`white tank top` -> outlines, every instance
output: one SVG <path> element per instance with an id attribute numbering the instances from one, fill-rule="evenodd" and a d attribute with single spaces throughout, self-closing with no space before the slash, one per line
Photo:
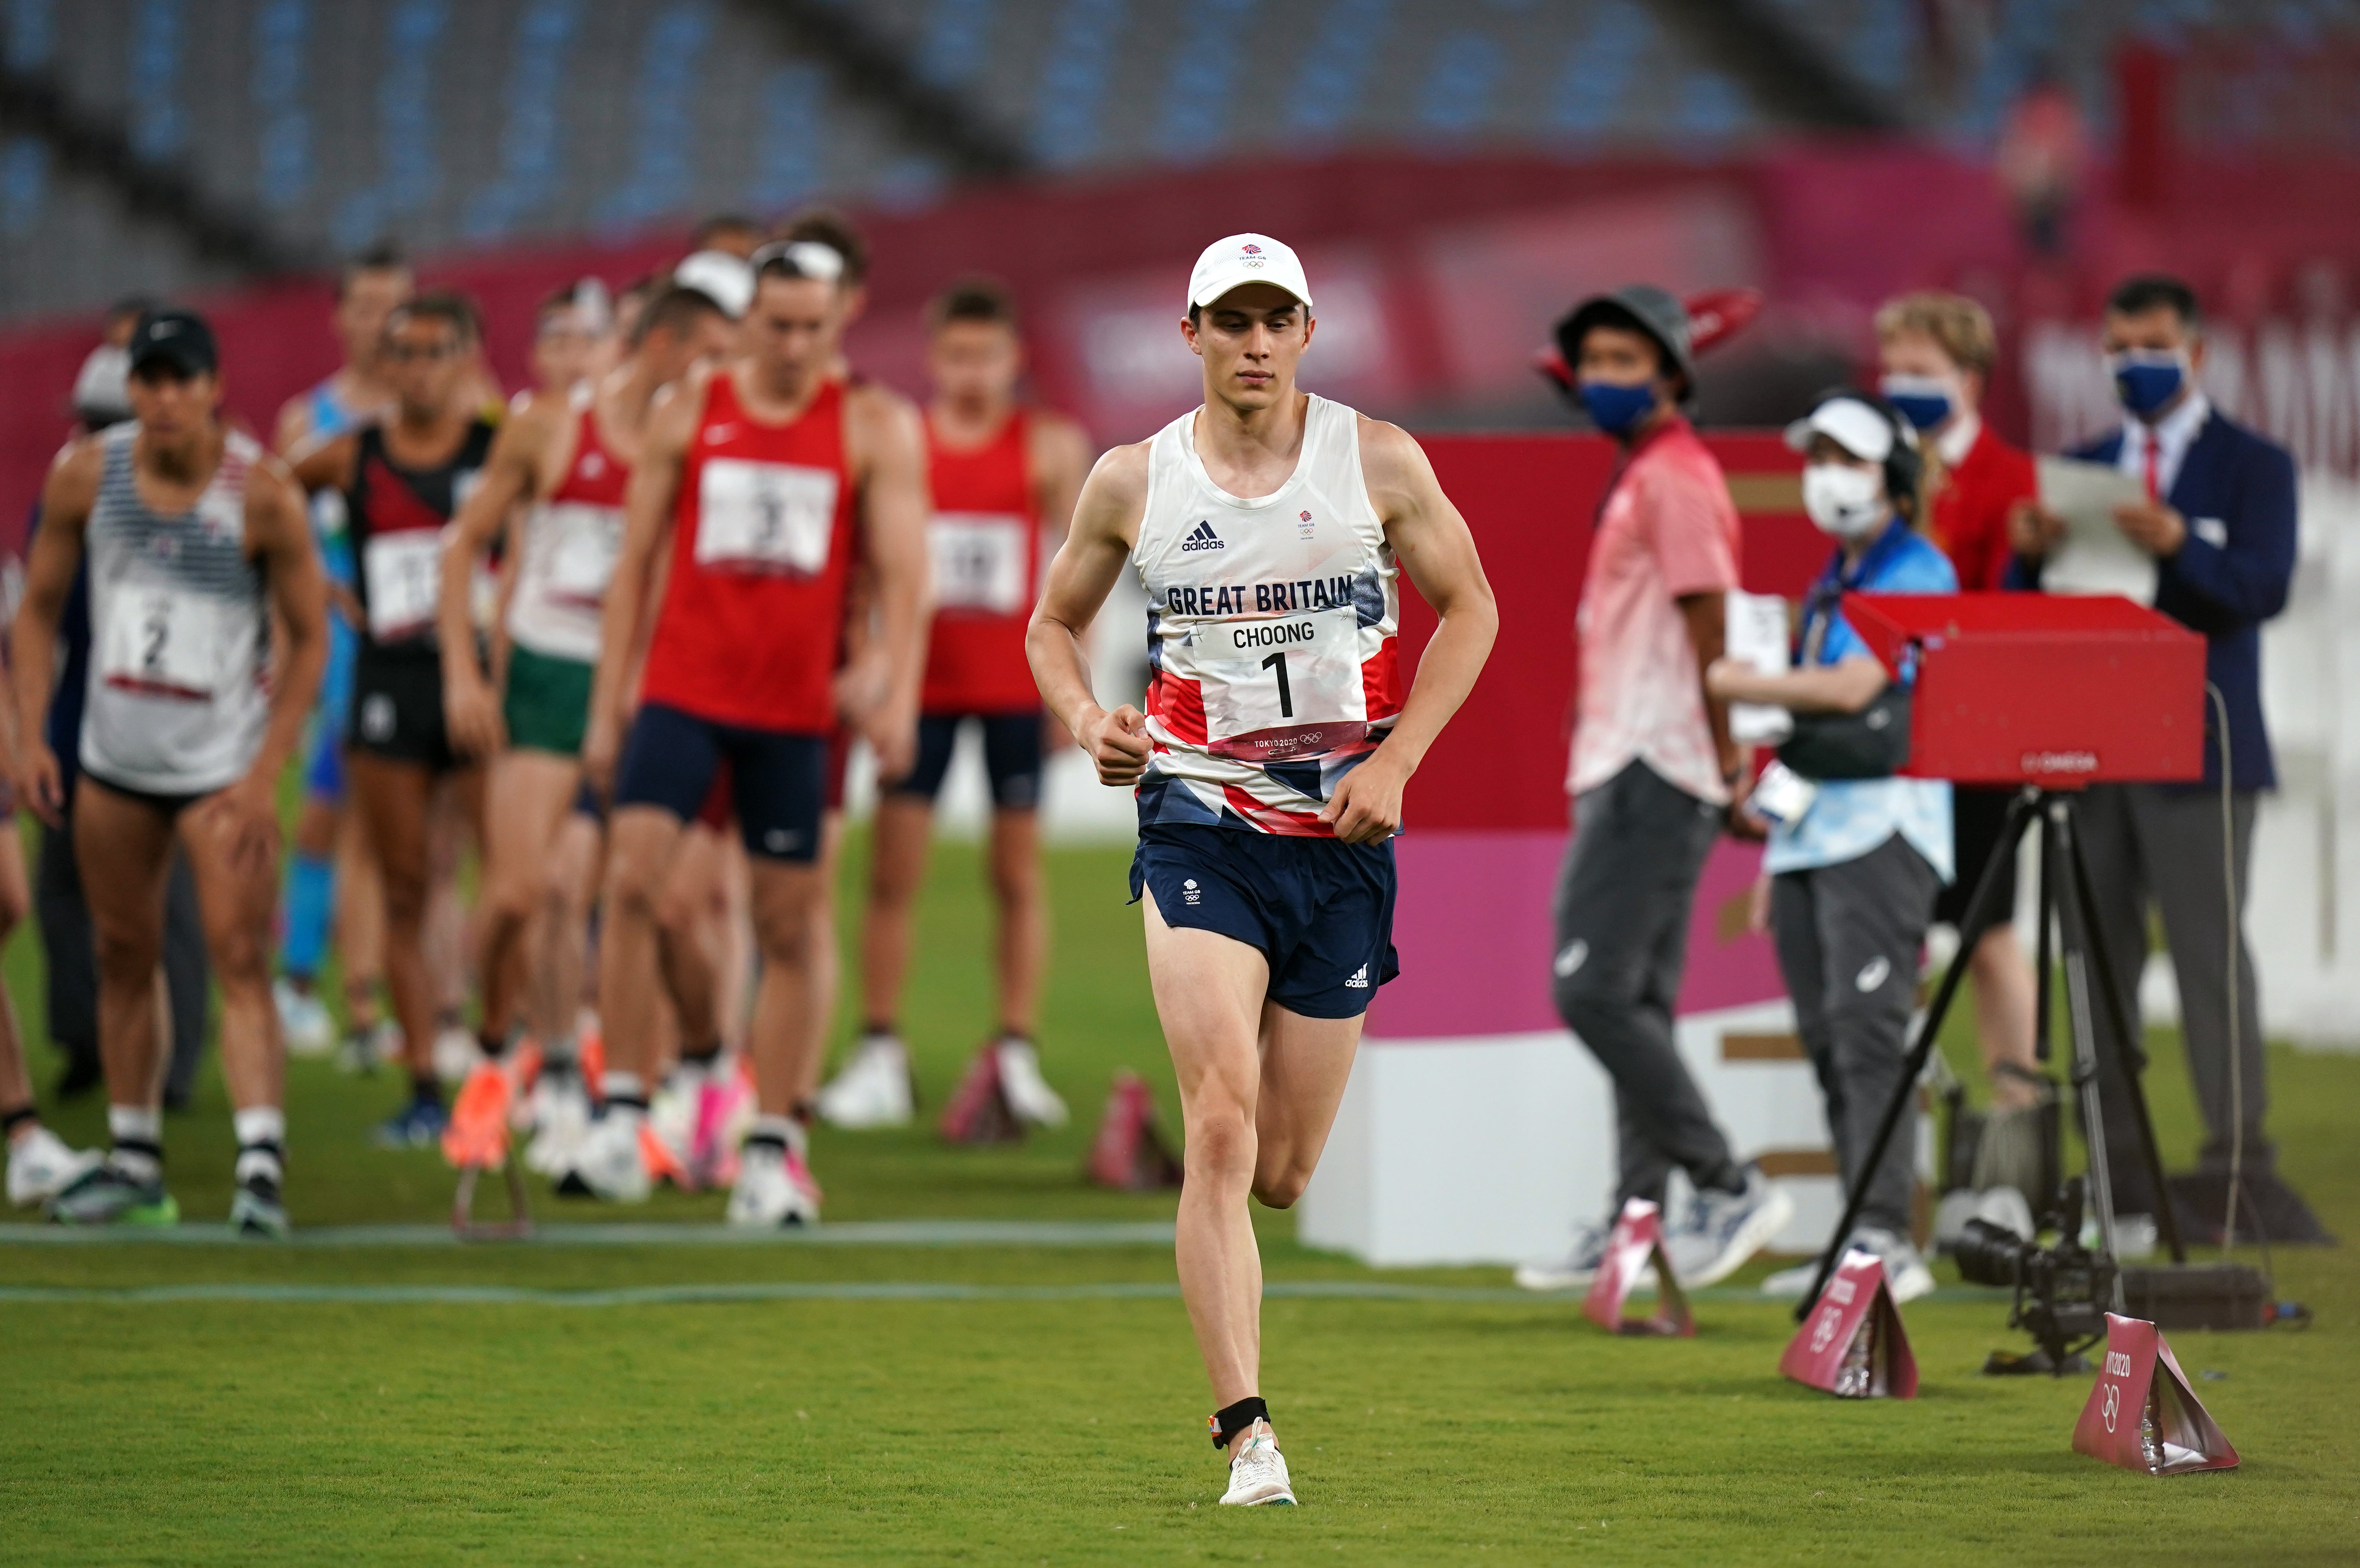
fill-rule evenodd
<path id="1" fill-rule="evenodd" d="M 562 481 L 527 513 L 517 580 L 508 615 L 508 629 L 518 645 L 545 656 L 595 664 L 599 651 L 604 601 L 617 558 L 624 527 L 623 494 L 629 472 L 606 446 L 597 427 L 589 384 L 574 390 L 575 450 Z"/>
<path id="2" fill-rule="evenodd" d="M 192 508 L 173 517 L 157 515 L 139 496 L 134 477 L 133 447 L 139 427 L 127 421 L 103 434 L 103 482 L 85 530 L 92 638 L 85 713 L 79 744 L 82 768 L 107 784 L 161 795 L 194 795 L 224 788 L 244 776 L 258 751 L 268 723 L 268 612 L 261 568 L 246 555 L 245 516 L 247 479 L 262 451 L 250 437 L 230 430 L 215 474 Z"/>
<path id="3" fill-rule="evenodd" d="M 1317 815 L 1342 776 L 1375 749 L 1400 712 L 1397 565 L 1362 479 L 1355 410 L 1312 395 L 1296 471 L 1271 495 L 1247 499 L 1230 495 L 1212 483 L 1195 448 L 1193 409 L 1153 438 L 1147 501 L 1132 561 L 1149 597 L 1147 714 L 1153 751 L 1138 791 L 1141 824 L 1198 823 L 1300 836 L 1334 836 Z"/>

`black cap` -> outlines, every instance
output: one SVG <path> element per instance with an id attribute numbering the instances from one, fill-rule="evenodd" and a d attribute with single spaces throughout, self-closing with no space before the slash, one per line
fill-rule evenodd
<path id="1" fill-rule="evenodd" d="M 214 337 L 203 317 L 183 309 L 167 308 L 148 310 L 140 316 L 126 347 L 129 373 L 136 376 L 148 365 L 161 365 L 187 377 L 216 371 L 219 365 Z"/>
<path id="2" fill-rule="evenodd" d="M 1631 284 L 1583 301 L 1557 324 L 1555 334 L 1558 349 L 1569 367 L 1579 366 L 1582 337 L 1591 326 L 1602 324 L 1640 330 L 1661 345 L 1683 384 L 1683 399 L 1693 393 L 1696 377 L 1688 313 L 1681 301 L 1667 291 L 1648 284 Z"/>

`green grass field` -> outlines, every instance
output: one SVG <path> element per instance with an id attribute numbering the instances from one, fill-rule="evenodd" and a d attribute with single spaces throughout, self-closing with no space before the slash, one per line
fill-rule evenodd
<path id="1" fill-rule="evenodd" d="M 2310 1331 L 2179 1338 L 2178 1353 L 2245 1460 L 2237 1473 L 2156 1480 L 2106 1468 L 2069 1449 L 2088 1379 L 1985 1381 L 1973 1374 L 1987 1349 L 2010 1345 L 2004 1298 L 1956 1285 L 1907 1311 L 1923 1382 L 1917 1401 L 1837 1402 L 1777 1377 L 1786 1313 L 1734 1286 L 1703 1293 L 1694 1341 L 1616 1341 L 1590 1327 L 1570 1301 L 1520 1297 L 1501 1269 L 1378 1271 L 1295 1246 L 1289 1216 L 1264 1214 L 1266 1384 L 1305 1504 L 1299 1510 L 1218 1510 L 1222 1469 L 1201 1434 L 1207 1399 L 1164 1239 L 1172 1199 L 1089 1191 L 1076 1174 L 1109 1073 L 1135 1067 L 1174 1105 L 1118 852 L 1067 850 L 1052 856 L 1059 954 L 1043 1032 L 1043 1057 L 1077 1109 L 1076 1126 L 1013 1149 L 950 1150 L 924 1132 L 818 1136 L 830 1225 L 804 1240 L 714 1246 L 721 1199 L 666 1194 L 629 1217 L 667 1227 L 660 1240 L 564 1239 L 567 1222 L 616 1219 L 535 1194 L 544 1235 L 531 1245 L 457 1247 L 438 1234 L 453 1181 L 436 1155 L 378 1152 L 364 1138 L 399 1088 L 306 1062 L 291 1066 L 290 1197 L 299 1226 L 416 1225 L 416 1232 L 323 1230 L 292 1247 L 108 1239 L 0 1240 L 0 1561 L 12 1563 L 1532 1562 L 2352 1562 L 2360 1558 L 2360 1269 L 2351 1249 L 2278 1254 L 2278 1290 L 2318 1310 Z M 989 1020 L 978 857 L 945 844 L 923 913 L 923 962 L 905 1022 L 936 1105 Z M 2272 1063 L 2285 1169 L 2335 1231 L 2360 1236 L 2360 1060 L 2278 1051 Z M 225 1214 L 232 1147 L 217 1075 L 168 1127 L 172 1183 L 192 1223 Z M 2151 1085 L 2171 1153 L 2192 1144 L 2185 1079 L 2166 1040 Z M 38 950 L 19 933 L 5 975 L 38 1040 Z M 97 1141 L 103 1114 L 87 1101 L 53 1117 L 75 1141 Z M 923 1221 L 1087 1222 L 1060 1232 L 915 1226 Z"/>

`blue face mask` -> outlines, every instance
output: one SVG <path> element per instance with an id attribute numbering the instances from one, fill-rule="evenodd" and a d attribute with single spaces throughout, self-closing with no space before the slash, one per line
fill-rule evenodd
<path id="1" fill-rule="evenodd" d="M 2109 363 L 2120 401 L 2130 413 L 2144 419 L 2160 410 L 2179 395 L 2187 378 L 2188 365 L 2184 350 L 2128 349 L 2109 355 Z"/>
<path id="2" fill-rule="evenodd" d="M 1879 391 L 1916 430 L 1928 430 L 1939 427 L 1951 418 L 1958 407 L 1952 385 L 1940 377 L 1892 373 L 1882 378 Z"/>
<path id="3" fill-rule="evenodd" d="M 1623 384 L 1586 380 L 1579 383 L 1578 395 L 1590 417 L 1601 431 L 1618 436 L 1627 432 L 1655 408 L 1655 395 L 1651 383 Z"/>

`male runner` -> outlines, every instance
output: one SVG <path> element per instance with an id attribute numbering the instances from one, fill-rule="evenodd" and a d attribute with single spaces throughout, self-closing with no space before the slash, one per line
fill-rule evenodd
<path id="1" fill-rule="evenodd" d="M 904 404 L 880 387 L 848 387 L 828 376 L 844 314 L 835 272 L 803 245 L 758 252 L 756 297 L 744 323 L 746 357 L 692 377 L 652 421 L 628 490 L 624 546 L 609 589 L 584 765 L 595 785 L 615 779 L 599 1005 L 607 1050 L 606 1115 L 585 1144 L 575 1175 L 599 1196 L 630 1201 L 645 1196 L 650 1178 L 639 1140 L 651 1071 L 657 970 L 655 908 L 672 852 L 726 760 L 742 839 L 753 862 L 753 914 L 763 965 L 750 1038 L 761 1111 L 748 1139 L 728 1210 L 733 1224 L 777 1225 L 814 1219 L 818 1208 L 792 1105 L 821 1041 L 807 999 L 820 952 L 812 926 L 826 909 L 817 867 L 827 734 L 841 711 L 859 725 L 891 773 L 909 766 L 915 713 L 894 699 L 918 658 L 924 567 L 923 462 Z M 855 664 L 837 673 L 836 653 L 847 566 L 857 534 L 876 577 L 880 633 Z M 627 665 L 645 615 L 649 568 L 668 546 L 671 563 L 626 748 Z"/>
<path id="2" fill-rule="evenodd" d="M 550 880 L 557 837 L 582 786 L 579 756 L 599 646 L 603 601 L 621 542 L 624 493 L 658 394 L 701 360 L 725 354 L 735 335 L 729 321 L 706 293 L 674 288 L 640 314 L 630 356 L 597 386 L 532 395 L 494 439 L 481 484 L 461 507 L 441 561 L 439 615 L 444 704 L 453 747 L 463 756 L 490 760 L 478 960 L 483 977 L 483 1046 L 497 1059 L 515 1019 L 515 980 L 530 975 L 534 1033 L 552 1062 L 572 1062 L 575 996 L 563 985 L 559 948 L 581 937 L 565 924 L 573 896 Z M 477 566 L 519 504 L 529 503 L 506 624 L 510 641 L 504 691 L 497 694 L 472 648 Z M 489 1116 L 505 1114 L 505 1094 L 474 1093 L 460 1101 Z M 458 1132 L 497 1138 L 498 1123 Z M 538 953 L 527 936 L 540 914 Z M 476 1071 L 508 1082 L 489 1062 Z"/>
<path id="3" fill-rule="evenodd" d="M 1042 1075 L 1032 1039 L 1048 937 L 1036 818 L 1043 768 L 1043 714 L 1023 646 L 1045 540 L 1060 541 L 1089 460 L 1080 428 L 1059 416 L 1015 402 L 1024 359 L 1012 305 L 998 285 L 975 280 L 949 289 L 931 306 L 929 366 L 936 395 L 925 412 L 930 487 L 935 510 L 929 528 L 934 605 L 922 690 L 917 763 L 907 776 L 886 784 L 877 814 L 861 959 L 866 1025 L 855 1059 L 818 1098 L 819 1113 L 838 1127 L 879 1127 L 908 1122 L 913 1103 L 909 1051 L 894 1027 L 908 963 L 913 903 L 923 877 L 933 809 L 960 729 L 970 719 L 980 728 L 994 800 L 989 866 L 1000 920 L 996 952 L 1000 1027 L 988 1041 L 1008 1104 L 1022 1121 L 1062 1125 L 1067 1108 Z"/>
<path id="4" fill-rule="evenodd" d="M 86 552 L 89 561 L 93 650 L 73 817 L 100 963 L 100 1033 L 109 1090 L 110 1154 L 51 1201 L 51 1217 L 71 1223 L 173 1222 L 178 1209 L 162 1182 L 156 988 L 165 884 L 176 838 L 195 875 L 222 998 L 221 1047 L 239 1147 L 230 1224 L 244 1234 L 284 1236 L 282 1054 L 268 972 L 279 844 L 275 789 L 317 690 L 325 656 L 325 588 L 298 491 L 255 441 L 217 420 L 221 387 L 213 335 L 201 316 L 166 309 L 143 317 L 128 346 L 135 421 L 71 444 L 50 473 L 12 648 L 22 794 L 43 820 L 56 822 L 65 808 L 59 760 L 43 741 L 60 615 Z M 270 648 L 274 618 L 284 630 L 278 658 Z"/>
<path id="5" fill-rule="evenodd" d="M 1202 362 L 1204 404 L 1152 438 L 1101 457 L 1084 487 L 1027 637 L 1042 693 L 1110 785 L 1137 783 L 1142 833 L 1131 885 L 1143 903 L 1151 981 L 1183 1097 L 1187 1176 L 1177 1214 L 1177 1270 L 1217 1405 L 1211 1436 L 1231 1457 L 1226 1505 L 1295 1503 L 1259 1385 L 1261 1269 L 1246 1195 L 1290 1207 L 1312 1174 L 1345 1086 L 1367 1004 L 1392 973 L 1393 850 L 1405 782 L 1480 673 L 1496 632 L 1496 610 L 1469 530 L 1409 435 L 1295 387 L 1295 370 L 1315 332 L 1310 292 L 1295 254 L 1273 238 L 1239 234 L 1207 246 L 1191 274 L 1183 336 Z M 1151 682 L 1145 716 L 1127 702 L 1109 713 L 1095 702 L 1082 639 L 1127 562 L 1147 586 Z M 1396 649 L 1399 572 L 1404 570 L 1439 618 L 1404 703 Z"/>
<path id="6" fill-rule="evenodd" d="M 443 529 L 485 465 L 494 427 L 459 396 L 477 330 L 472 308 L 458 296 L 435 293 L 405 303 L 388 320 L 384 351 L 398 399 L 391 418 L 333 441 L 300 460 L 295 472 L 307 489 L 343 491 L 355 562 L 355 587 L 361 617 L 348 764 L 353 796 L 383 881 L 387 975 L 411 1083 L 410 1102 L 379 1128 L 379 1140 L 397 1147 L 421 1146 L 439 1138 L 446 1122 L 433 1058 L 438 998 L 422 942 L 430 877 L 429 816 L 438 780 L 456 772 L 463 793 L 479 794 L 481 777 L 453 751 L 445 727 L 436 627 Z"/>
<path id="7" fill-rule="evenodd" d="M 305 746 L 304 789 L 286 871 L 280 979 L 274 992 L 290 1054 L 322 1054 L 333 1045 L 333 1021 L 316 986 L 333 928 L 343 961 L 348 1026 L 347 1064 L 367 1071 L 386 1046 L 376 995 L 382 920 L 377 877 L 355 823 L 346 827 L 344 752 L 357 633 L 341 615 L 330 615 L 328 664 Z M 336 372 L 285 402 L 278 415 L 272 449 L 288 462 L 381 417 L 394 403 L 382 356 L 387 320 L 414 291 L 414 277 L 397 251 L 382 245 L 360 255 L 342 272 L 332 326 L 344 359 Z M 349 591 L 354 573 L 341 492 L 328 489 L 310 498 L 312 527 L 329 580 Z"/>

